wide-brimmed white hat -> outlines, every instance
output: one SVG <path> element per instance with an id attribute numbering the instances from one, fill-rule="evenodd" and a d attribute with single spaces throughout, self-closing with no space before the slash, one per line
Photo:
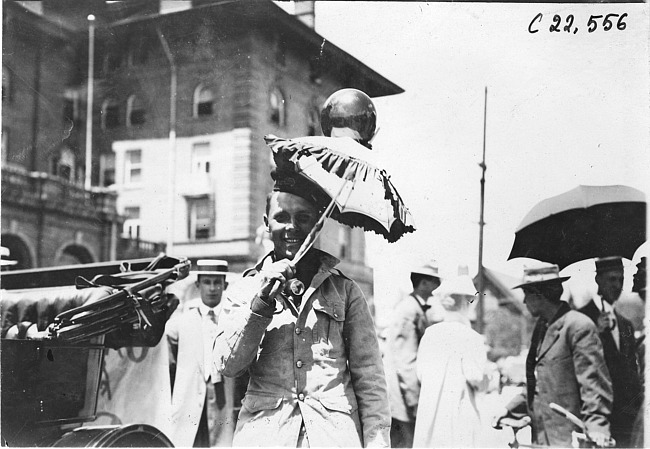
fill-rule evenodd
<path id="1" fill-rule="evenodd" d="M 536 285 L 553 282 L 563 282 L 569 279 L 571 276 L 559 276 L 559 265 L 548 265 L 544 266 L 531 268 L 524 268 L 524 275 L 521 283 L 512 289 L 520 288 L 531 285 Z"/>
<path id="2" fill-rule="evenodd" d="M 197 275 L 221 275 L 226 276 L 228 272 L 228 262 L 224 260 L 208 259 L 199 259 L 196 263 L 196 270 L 189 271 L 192 274 Z"/>
<path id="3" fill-rule="evenodd" d="M 473 296 L 477 295 L 477 290 L 472 280 L 469 275 L 460 275 L 453 278 L 446 279 L 444 284 L 441 287 L 446 294 L 451 295 L 456 295 Z"/>
<path id="4" fill-rule="evenodd" d="M 437 261 L 432 260 L 422 265 L 411 269 L 411 273 L 416 273 L 438 278 L 440 279 L 441 277 L 439 273 L 439 269 Z"/>

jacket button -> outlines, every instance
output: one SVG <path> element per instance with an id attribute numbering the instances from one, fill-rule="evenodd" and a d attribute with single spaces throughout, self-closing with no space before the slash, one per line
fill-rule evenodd
<path id="1" fill-rule="evenodd" d="M 304 401 L 305 397 L 306 396 L 302 393 L 301 392 L 298 396 L 298 398 L 300 401 Z"/>
<path id="2" fill-rule="evenodd" d="M 297 327 L 295 328 L 295 332 L 298 336 L 301 332 L 301 329 Z"/>
<path id="3" fill-rule="evenodd" d="M 299 360 L 296 362 L 296 366 L 299 368 L 301 368 L 303 366 L 303 362 Z"/>
<path id="4" fill-rule="evenodd" d="M 338 318 L 338 314 L 336 312 L 333 314 L 335 318 Z"/>

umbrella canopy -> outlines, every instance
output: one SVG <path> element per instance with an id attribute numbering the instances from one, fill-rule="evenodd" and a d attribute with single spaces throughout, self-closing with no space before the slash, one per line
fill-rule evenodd
<path id="1" fill-rule="evenodd" d="M 646 201 L 644 192 L 624 185 L 598 186 L 587 186 L 581 185 L 569 191 L 542 201 L 533 207 L 524 218 L 515 233 L 515 240 L 508 259 L 519 257 L 526 257 L 556 264 L 561 268 L 582 260 L 598 257 L 619 256 L 631 259 L 637 248 L 646 241 Z"/>
<path id="2" fill-rule="evenodd" d="M 415 230 L 413 217 L 384 170 L 377 167 L 372 163 L 373 155 L 371 151 L 350 138 L 344 137 L 307 137 L 292 139 L 285 139 L 270 135 L 265 137 L 265 141 L 272 151 L 278 169 L 293 171 L 300 174 L 324 191 L 330 198 L 335 199 L 335 206 L 330 216 L 342 224 L 375 232 L 390 242 L 395 242 L 405 234 Z"/>

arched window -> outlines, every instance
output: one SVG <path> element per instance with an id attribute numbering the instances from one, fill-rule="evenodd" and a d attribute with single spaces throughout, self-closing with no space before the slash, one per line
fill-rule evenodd
<path id="1" fill-rule="evenodd" d="M 74 181 L 75 169 L 75 154 L 68 148 L 64 146 L 51 160 L 51 174 L 67 181 Z"/>
<path id="2" fill-rule="evenodd" d="M 102 105 L 101 114 L 101 123 L 102 129 L 108 129 L 117 127 L 120 123 L 119 114 L 119 105 L 116 100 L 112 99 L 105 99 Z"/>
<path id="3" fill-rule="evenodd" d="M 194 95 L 193 108 L 193 113 L 194 117 L 198 117 L 207 116 L 213 115 L 214 111 L 214 94 L 211 88 L 200 85 L 195 89 Z"/>
<path id="4" fill-rule="evenodd" d="M 283 94 L 276 87 L 271 93 L 269 98 L 270 104 L 270 118 L 271 122 L 279 126 L 285 126 L 286 122 L 286 117 L 285 100 Z"/>
<path id="5" fill-rule="evenodd" d="M 127 101 L 127 126 L 132 126 L 141 125 L 146 122 L 146 111 L 143 103 L 141 99 L 135 95 L 131 95 Z"/>
<path id="6" fill-rule="evenodd" d="M 308 122 L 308 126 L 307 135 L 310 136 L 316 136 L 321 134 L 320 129 L 320 114 L 317 108 L 312 108 L 309 112 Z"/>

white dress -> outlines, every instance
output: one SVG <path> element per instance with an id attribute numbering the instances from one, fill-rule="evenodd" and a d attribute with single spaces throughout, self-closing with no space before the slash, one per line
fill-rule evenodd
<path id="1" fill-rule="evenodd" d="M 442 322 L 429 327 L 422 338 L 417 355 L 417 373 L 421 386 L 414 438 L 414 447 L 475 447 L 480 429 L 480 418 L 475 399 L 475 391 L 484 384 L 484 371 L 487 360 L 483 337 L 468 326 L 459 322 Z"/>

